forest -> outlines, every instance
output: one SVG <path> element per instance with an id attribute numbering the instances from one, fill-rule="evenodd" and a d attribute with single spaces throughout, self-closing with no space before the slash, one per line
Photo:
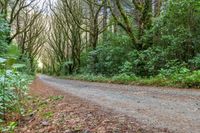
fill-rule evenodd
<path id="1" fill-rule="evenodd" d="M 199 1 L 195 0 L 165 0 L 138 0 L 140 1 L 118 0 L 113 1 L 107 0 L 98 1 L 93 0 L 79 1 L 69 1 L 63 0 L 49 5 L 49 12 L 46 19 L 48 22 L 45 33 L 41 34 L 46 40 L 45 44 L 42 49 L 43 53 L 40 59 L 43 65 L 41 72 L 53 75 L 60 75 L 58 76 L 72 75 L 67 78 L 74 78 L 95 81 L 109 81 L 119 83 L 130 83 L 154 85 L 177 85 L 183 87 L 199 87 L 199 75 L 200 61 L 199 26 L 200 16 Z"/>
<path id="2" fill-rule="evenodd" d="M 41 0 L 0 0 L 0 123 L 6 121 L 8 112 L 13 112 L 17 113 L 19 118 L 24 112 L 24 107 L 23 102 L 28 92 L 28 87 L 35 77 L 37 73 L 59 77 L 66 79 L 125 84 L 155 86 L 162 86 L 186 88 L 200 88 L 200 0 Z M 6 127 L 0 127 L 0 131 L 9 131 L 13 130 L 17 123 L 11 123 Z"/>

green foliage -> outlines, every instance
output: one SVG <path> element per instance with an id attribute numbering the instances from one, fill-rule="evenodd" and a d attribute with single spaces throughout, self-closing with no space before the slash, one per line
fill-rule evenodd
<path id="1" fill-rule="evenodd" d="M 199 6 L 199 2 L 196 0 L 170 0 L 166 2 L 165 3 L 165 10 L 162 11 L 161 16 L 155 19 L 153 26 L 154 24 L 154 26 L 152 34 L 154 37 L 154 44 L 159 45 L 165 48 L 167 58 L 172 60 L 176 59 L 180 61 L 188 62 L 189 59 L 193 58 L 196 54 L 200 52 L 200 35 L 199 37 L 200 31 L 200 24 L 199 26 L 200 18 L 200 14 L 199 16 L 200 11 L 198 10 Z"/>
<path id="2" fill-rule="evenodd" d="M 23 109 L 22 102 L 24 98 L 24 97 L 27 93 L 28 88 L 27 86 L 30 82 L 32 79 L 31 77 L 24 73 L 18 72 L 17 69 L 22 68 L 26 65 L 22 64 L 13 64 L 15 61 L 15 59 L 9 58 L 5 59 L 1 58 L 0 61 L 1 59 L 0 68 L 1 66 L 0 75 L 0 119 L 3 123 L 6 115 L 10 113 L 14 112 L 20 115 L 24 114 L 23 113 Z M 10 130 L 8 131 L 13 131 L 13 129 L 16 125 L 11 124 L 6 127 L 1 127 L 1 122 L 0 124 L 0 131 L 5 131 Z"/>
<path id="3" fill-rule="evenodd" d="M 178 86 L 179 87 L 193 87 L 200 88 L 200 72 L 199 70 L 195 71 L 192 71 L 185 67 L 182 67 L 178 66 L 180 67 L 175 67 L 165 70 L 161 70 L 161 71 L 158 77 L 160 77 L 164 79 L 166 79 L 171 82 L 169 84 Z"/>
<path id="4" fill-rule="evenodd" d="M 76 76 L 74 75 L 69 77 L 81 80 L 85 80 L 93 82 L 98 81 L 99 82 L 103 82 L 107 81 L 107 78 L 101 75 L 86 74 L 82 75 L 78 75 Z"/>
<path id="5" fill-rule="evenodd" d="M 25 73 L 20 72 L 19 70 L 23 71 L 26 66 L 26 65 L 19 62 L 18 61 L 20 54 L 20 53 L 16 45 L 9 45 L 7 44 L 7 40 L 9 36 L 10 31 L 8 27 L 9 27 L 5 20 L 0 16 L 0 132 L 14 132 L 14 128 L 17 126 L 17 122 L 10 122 L 7 126 L 4 122 L 6 121 L 6 116 L 11 113 L 15 113 L 21 115 L 23 114 L 23 109 L 22 102 L 27 92 L 28 87 L 27 86 L 31 80 L 31 77 L 29 76 Z"/>
<path id="6" fill-rule="evenodd" d="M 18 111 L 18 113 L 20 112 L 20 108 L 18 105 L 20 101 L 26 93 L 27 91 L 27 84 L 28 84 L 30 80 L 30 76 L 27 75 L 23 73 L 18 72 L 17 69 L 19 68 L 23 68 L 24 66 L 24 64 L 11 64 L 11 61 L 9 60 L 15 60 L 13 59 L 4 59 L 4 61 L 2 57 L 3 62 L 2 60 L 0 66 L 2 68 L 0 72 L 0 115 L 1 113 L 0 118 L 4 117 L 1 115 L 6 115 L 4 114 L 9 112 L 7 111 Z"/>
<path id="7" fill-rule="evenodd" d="M 17 69 L 18 71 L 26 73 L 31 75 L 35 75 L 37 68 L 37 62 L 34 60 L 32 63 L 34 64 L 31 64 L 30 59 L 27 55 L 20 55 L 17 57 L 17 61 L 18 65 L 21 64 L 25 65 L 24 66 L 23 68 L 21 67 L 20 69 L 20 67 Z"/>
<path id="8" fill-rule="evenodd" d="M 123 36 L 117 36 L 113 34 L 108 35 L 109 40 L 103 42 L 98 46 L 97 50 L 91 52 L 84 55 L 82 62 L 85 62 L 86 59 L 88 59 L 88 65 L 91 61 L 90 55 L 97 55 L 98 59 L 97 66 L 95 67 L 97 72 L 100 76 L 96 76 L 96 72 L 91 72 L 94 74 L 88 74 L 87 75 L 88 71 L 94 70 L 90 67 L 86 68 L 83 73 L 85 75 L 78 76 L 78 79 L 93 81 L 105 82 L 124 83 L 133 83 L 145 85 L 157 85 L 161 86 L 165 85 L 169 86 L 186 87 L 199 87 L 199 80 L 194 78 L 198 78 L 198 72 L 188 69 L 189 67 L 193 69 L 199 69 L 200 63 L 200 59 L 198 54 L 194 57 L 186 62 L 182 60 L 175 55 L 170 53 L 174 53 L 172 49 L 181 49 L 173 45 L 178 44 L 175 41 L 175 44 L 166 48 L 161 45 L 153 46 L 145 50 L 138 51 L 130 47 L 129 39 Z M 89 55 L 89 58 L 86 57 Z M 107 78 L 104 76 L 108 76 Z"/>
<path id="9" fill-rule="evenodd" d="M 16 108 L 14 108 L 17 104 L 18 100 L 20 100 L 20 95 L 22 95 L 26 93 L 27 91 L 27 82 L 28 82 L 30 78 L 26 75 L 19 73 L 13 70 L 7 70 L 5 73 L 3 72 L 0 73 L 0 82 L 1 86 L 0 91 L 1 89 L 0 95 L 0 113 L 5 113 L 5 112 L 1 112 L 1 111 L 6 110 L 6 111 L 7 114 L 9 110 L 10 111 L 16 111 Z"/>
<path id="10" fill-rule="evenodd" d="M 117 33 L 103 33 L 107 36 L 101 40 L 101 37 L 99 37 L 100 40 L 95 50 L 88 49 L 84 49 L 81 55 L 81 70 L 75 72 L 80 72 L 81 75 L 75 76 L 75 78 L 84 80 L 105 82 L 126 83 L 133 83 L 149 85 L 161 85 L 184 87 L 199 87 L 200 51 L 200 2 L 197 0 L 168 0 L 162 2 L 162 8 L 159 16 L 155 17 L 152 17 L 152 22 L 148 20 L 149 25 L 145 28 L 145 24 L 148 18 L 144 20 L 140 20 L 144 22 L 136 22 L 137 17 L 130 17 L 132 28 L 129 32 L 129 36 L 123 34 L 123 30 L 118 27 Z M 67 62 L 62 65 L 61 73 L 68 74 L 64 70 L 72 64 Z M 140 28 L 137 23 L 142 23 Z M 136 42 L 130 40 L 136 38 Z M 123 17 L 118 19 L 123 21 Z"/>
<path id="11" fill-rule="evenodd" d="M 114 76 L 111 78 L 112 82 L 117 83 L 119 83 L 124 84 L 129 83 L 136 80 L 137 78 L 137 77 L 133 75 L 132 76 L 125 74 L 127 73 L 124 73 Z"/>
<path id="12" fill-rule="evenodd" d="M 163 67 L 166 62 L 164 54 L 163 49 L 159 48 L 160 47 L 156 47 L 154 48 L 150 48 L 146 50 L 142 51 L 133 50 L 133 51 L 129 53 L 129 59 L 132 64 L 133 69 L 132 70 L 133 73 L 139 76 L 146 76 L 157 75 L 159 70 Z"/>
<path id="13" fill-rule="evenodd" d="M 172 72 L 171 74 L 168 73 L 171 73 L 166 71 L 172 71 L 170 70 L 166 70 L 158 75 L 156 76 L 146 78 L 142 77 L 138 77 L 133 75 L 131 76 L 124 73 L 110 77 L 106 77 L 101 75 L 86 74 L 80 75 L 75 75 L 64 77 L 64 78 L 76 80 L 83 80 L 93 82 L 113 83 L 122 84 L 144 85 L 155 86 L 168 86 L 177 87 L 192 88 L 190 87 L 200 88 L 200 71 L 191 71 L 188 69 L 184 67 L 181 67 L 176 73 Z M 164 73 L 164 72 L 168 72 L 166 73 L 168 74 Z"/>
<path id="14" fill-rule="evenodd" d="M 182 70 L 183 69 L 187 70 L 186 69 L 188 68 L 184 67 L 187 65 L 183 64 L 182 64 L 176 60 L 171 60 L 167 62 L 164 66 L 164 67 L 159 70 L 159 74 L 166 76 L 168 76 L 172 75 L 176 73 L 180 73 Z"/>
<path id="15" fill-rule="evenodd" d="M 7 24 L 6 19 L 5 21 L 1 15 L 0 16 L 0 55 L 4 54 L 7 50 L 7 41 L 6 40 L 9 34 L 10 30 L 8 23 Z"/>
<path id="16" fill-rule="evenodd" d="M 11 44 L 10 46 L 9 44 L 6 54 L 7 58 L 8 57 L 16 58 L 20 56 L 20 51 L 17 46 L 17 44 Z"/>
<path id="17" fill-rule="evenodd" d="M 17 127 L 17 123 L 15 122 L 10 122 L 8 125 L 8 126 L 0 128 L 0 131 L 5 132 L 14 133 L 14 129 Z"/>
<path id="18" fill-rule="evenodd" d="M 121 66 L 120 73 L 130 75 L 132 75 L 133 66 L 131 62 L 127 61 Z"/>
<path id="19" fill-rule="evenodd" d="M 63 96 L 52 96 L 48 98 L 52 101 L 58 101 L 63 99 L 65 97 Z"/>
<path id="20" fill-rule="evenodd" d="M 200 70 L 196 71 L 194 71 L 189 74 L 185 77 L 184 76 L 184 80 L 181 82 L 185 83 L 186 86 L 191 87 L 195 87 L 200 88 Z"/>
<path id="21" fill-rule="evenodd" d="M 87 62 L 89 62 L 88 63 L 87 67 L 90 72 L 97 73 L 110 76 L 119 73 L 124 62 L 128 57 L 127 52 L 129 52 L 131 49 L 130 44 L 130 40 L 127 36 L 123 35 L 121 35 L 107 34 L 109 38 L 107 41 L 103 41 L 97 48 L 95 51 L 91 51 L 89 54 Z M 98 60 L 99 61 L 95 64 L 96 66 L 94 67 L 94 64 L 92 64 L 94 58 L 92 57 L 96 56 Z M 94 68 L 96 69 L 94 71 L 93 67 Z M 83 60 L 82 62 L 84 62 Z"/>
<path id="22" fill-rule="evenodd" d="M 193 59 L 189 60 L 190 67 L 193 69 L 200 69 L 200 54 L 197 54 Z"/>
<path id="23" fill-rule="evenodd" d="M 53 117 L 54 113 L 53 115 L 53 112 L 44 112 L 43 116 L 45 119 L 49 119 Z"/>

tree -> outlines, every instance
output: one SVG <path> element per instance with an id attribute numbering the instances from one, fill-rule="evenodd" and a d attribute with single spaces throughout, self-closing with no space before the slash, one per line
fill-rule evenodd
<path id="1" fill-rule="evenodd" d="M 41 40 L 40 36 L 44 28 L 43 23 L 41 23 L 44 18 L 42 18 L 42 11 L 44 9 L 39 9 L 38 4 L 35 0 L 1 0 L 0 4 L 1 10 L 0 10 L 4 17 L 8 23 L 10 28 L 11 28 L 11 32 L 9 32 L 6 41 L 7 39 L 8 44 L 14 42 L 19 45 L 18 46 L 20 50 L 21 54 L 20 59 L 22 59 L 22 57 L 27 56 L 27 58 L 29 58 L 30 67 L 34 69 L 34 60 L 39 57 L 36 57 L 39 55 L 40 49 L 44 42 L 45 41 Z"/>
<path id="2" fill-rule="evenodd" d="M 105 31 L 107 27 L 103 26 L 101 26 L 102 24 L 103 19 L 101 19 L 99 18 L 102 10 L 106 2 L 106 0 L 99 1 L 93 0 L 85 0 L 87 1 L 83 2 L 78 1 L 73 5 L 71 1 L 66 1 L 66 5 L 71 14 L 71 18 L 72 17 L 74 22 L 79 26 L 79 28 L 86 32 L 89 32 L 90 34 L 90 43 L 92 47 L 93 50 L 95 50 L 98 42 L 99 36 L 99 35 Z M 77 20 L 76 16 L 82 17 L 82 18 L 85 23 L 84 24 L 80 24 Z M 83 5 L 86 8 L 84 9 L 83 10 Z M 77 4 L 78 6 L 78 7 L 76 6 Z M 105 23 L 105 18 L 104 21 Z M 78 10 L 75 10 L 76 9 Z M 86 9 L 88 10 L 85 10 Z"/>
<path id="3" fill-rule="evenodd" d="M 22 34 L 17 35 L 16 39 L 18 43 L 18 47 L 20 48 L 21 52 L 21 57 L 26 56 L 28 56 L 30 62 L 30 66 L 33 70 L 35 69 L 34 62 L 34 61 L 38 59 L 42 48 L 46 41 L 43 37 L 42 39 L 42 34 L 44 34 L 45 27 L 46 23 L 46 21 L 44 21 L 45 17 L 41 12 L 35 11 L 30 14 L 26 12 L 22 18 L 21 17 L 20 23 L 23 23 L 25 26 L 27 23 L 31 25 L 29 25 L 28 29 L 21 33 Z M 34 20 L 33 22 L 33 18 L 35 18 Z M 38 17 L 35 17 L 36 16 Z"/>
<path id="4" fill-rule="evenodd" d="M 161 8 L 162 6 L 163 0 L 153 0 L 153 9 L 154 17 L 158 17 L 159 16 L 161 12 Z"/>
<path id="5" fill-rule="evenodd" d="M 14 38 L 18 35 L 25 31 L 31 24 L 32 23 L 25 25 L 27 26 L 20 27 L 19 21 L 21 13 L 22 15 L 25 10 L 28 10 L 26 11 L 31 12 L 32 9 L 36 7 L 33 7 L 37 5 L 37 3 L 35 3 L 35 0 L 29 0 L 31 1 L 23 0 L 2 0 L 0 3 L 0 7 L 2 7 L 1 9 L 1 13 L 2 13 L 12 29 L 14 29 L 16 30 L 12 30 L 10 37 L 8 38 L 8 42 L 11 43 Z M 32 6 L 31 10 L 29 7 L 31 7 Z M 8 12 L 9 10 L 9 14 Z M 33 19 L 35 19 L 34 17 Z"/>
<path id="6" fill-rule="evenodd" d="M 109 5 L 111 10 L 112 15 L 114 19 L 117 23 L 128 35 L 131 38 L 133 46 L 139 50 L 141 50 L 149 46 L 145 46 L 145 45 L 142 41 L 142 36 L 144 35 L 145 31 L 146 30 L 150 29 L 151 25 L 152 13 L 152 0 L 140 0 L 138 1 L 132 0 L 132 3 L 130 3 L 131 8 L 124 5 L 124 2 L 119 0 L 115 0 L 113 3 L 113 1 L 109 1 Z M 127 10 L 130 12 L 131 9 L 135 9 L 133 11 L 135 16 L 134 17 L 136 18 L 132 19 L 133 16 L 128 13 Z M 113 7 L 117 8 L 120 16 L 121 16 L 120 18 L 117 16 L 116 11 L 114 11 Z M 117 6 L 112 6 L 115 5 Z"/>
<path id="7" fill-rule="evenodd" d="M 67 6 L 71 16 L 69 17 L 73 18 L 74 23 L 82 30 L 87 33 L 89 33 L 89 44 L 90 44 L 92 49 L 95 51 L 98 43 L 100 33 L 101 35 L 107 28 L 107 26 L 102 24 L 104 21 L 104 24 L 106 24 L 105 21 L 107 21 L 105 14 L 106 15 L 104 12 L 104 16 L 102 18 L 102 11 L 104 7 L 105 9 L 107 2 L 107 0 L 98 1 L 96 0 L 87 0 L 82 2 L 77 0 L 76 2 L 69 1 L 65 1 L 66 6 Z M 95 71 L 96 64 L 98 61 L 97 57 L 94 53 L 93 58 L 93 68 Z M 79 20 L 79 18 L 80 18 L 82 19 L 81 24 Z M 103 11 L 105 12 L 105 10 Z"/>
<path id="8" fill-rule="evenodd" d="M 200 46 L 199 41 L 199 37 L 198 37 L 200 26 L 199 27 L 200 18 L 198 14 L 200 13 L 199 7 L 200 5 L 199 1 L 191 0 L 169 0 L 164 3 L 165 8 L 164 9 L 161 15 L 157 21 L 155 23 L 156 31 L 159 31 L 160 35 L 159 34 L 160 37 L 155 43 L 159 44 L 164 47 L 169 49 L 168 50 L 168 56 L 172 58 L 176 57 L 178 60 L 188 62 L 188 59 L 190 59 L 194 57 L 199 51 Z"/>
<path id="9" fill-rule="evenodd" d="M 2 14 L 0 14 L 0 30 L 1 28 L 0 33 L 0 56 L 4 54 L 5 53 L 6 53 L 7 48 L 8 44 L 7 44 L 6 40 L 9 34 L 10 30 L 9 26 L 7 22 L 4 18 Z"/>
<path id="10" fill-rule="evenodd" d="M 52 53 L 56 58 L 55 62 L 59 63 L 57 69 L 62 70 L 63 70 L 63 73 L 71 73 L 75 72 L 79 70 L 81 64 L 80 57 L 81 51 L 84 46 L 82 44 L 82 36 L 83 32 L 82 31 L 77 25 L 78 24 L 73 22 L 75 18 L 70 18 L 71 14 L 68 9 L 65 2 L 61 1 L 54 6 L 50 5 L 50 8 L 52 12 L 51 17 L 50 29 L 51 33 L 48 37 L 48 43 L 51 50 L 47 50 Z M 81 17 L 77 17 L 76 22 L 81 23 Z"/>

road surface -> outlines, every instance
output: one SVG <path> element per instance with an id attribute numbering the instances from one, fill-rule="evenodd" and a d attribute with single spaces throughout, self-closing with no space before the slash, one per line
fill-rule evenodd
<path id="1" fill-rule="evenodd" d="M 186 89 L 159 88 L 155 87 L 146 87 L 126 85 L 122 85 L 101 83 L 94 83 L 79 81 L 59 79 L 43 75 L 40 75 L 39 78 L 44 82 L 52 86 L 63 90 L 67 93 L 81 98 L 81 99 L 89 101 L 99 105 L 105 108 L 111 109 L 116 112 L 135 118 L 139 122 L 149 126 L 149 127 L 162 128 L 166 128 L 170 131 L 180 133 L 200 133 L 200 90 Z"/>

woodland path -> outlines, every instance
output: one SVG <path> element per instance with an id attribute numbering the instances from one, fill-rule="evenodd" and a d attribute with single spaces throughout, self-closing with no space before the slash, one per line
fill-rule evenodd
<path id="1" fill-rule="evenodd" d="M 139 86 L 123 85 L 100 83 L 95 83 L 80 81 L 59 79 L 43 75 L 39 75 L 39 80 L 47 84 L 63 91 L 69 94 L 80 98 L 84 101 L 88 101 L 95 104 L 99 105 L 106 109 L 110 109 L 117 113 L 124 114 L 135 119 L 139 122 L 144 124 L 151 128 L 167 128 L 169 131 L 181 133 L 200 133 L 200 90 L 190 89 L 179 89 L 167 88 L 147 87 Z"/>

